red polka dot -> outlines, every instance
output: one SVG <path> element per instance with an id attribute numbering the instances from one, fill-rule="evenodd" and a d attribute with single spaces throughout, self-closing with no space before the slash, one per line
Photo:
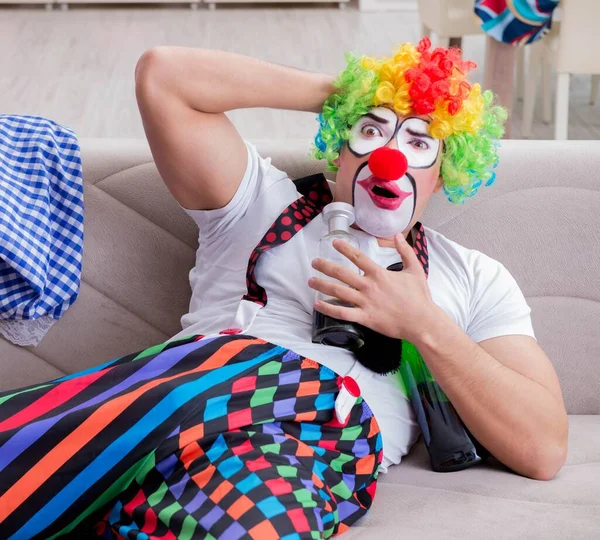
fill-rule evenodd
<path id="1" fill-rule="evenodd" d="M 290 205 L 292 209 L 296 209 L 297 207 L 297 202 L 294 202 Z"/>
<path id="2" fill-rule="evenodd" d="M 293 213 L 295 214 L 294 215 L 296 219 L 301 220 L 303 219 L 303 217 L 301 213 L 302 212 L 297 211 Z"/>
<path id="3" fill-rule="evenodd" d="M 310 214 L 309 210 L 305 208 L 305 209 L 302 210 L 302 212 L 306 217 L 310 216 Z"/>
<path id="4" fill-rule="evenodd" d="M 422 250 L 422 246 L 420 241 L 418 240 L 416 240 L 415 245 L 416 243 L 416 247 L 420 250 Z"/>
<path id="5" fill-rule="evenodd" d="M 287 214 L 289 212 L 289 208 L 285 208 L 282 213 L 285 214 Z"/>
<path id="6" fill-rule="evenodd" d="M 302 225 L 300 224 L 296 224 L 294 225 L 294 229 L 296 232 L 300 232 L 298 231 L 302 230 Z"/>
<path id="7" fill-rule="evenodd" d="M 289 217 L 284 217 L 283 219 L 282 217 L 281 223 L 286 226 L 287 226 L 291 225 L 292 221 L 293 220 Z"/>
<path id="8" fill-rule="evenodd" d="M 289 240 L 292 236 L 292 235 L 289 231 L 285 231 L 281 233 L 281 238 L 284 242 L 285 241 Z"/>
<path id="9" fill-rule="evenodd" d="M 330 203 L 331 201 L 332 200 L 330 195 L 328 194 L 324 194 L 322 198 L 323 202 L 326 204 Z"/>
<path id="10" fill-rule="evenodd" d="M 425 265 L 427 262 L 424 256 L 423 255 L 419 255 L 419 258 L 423 265 Z"/>
<path id="11" fill-rule="evenodd" d="M 272 243 L 276 240 L 276 234 L 273 232 L 269 232 L 266 236 L 265 238 L 267 242 Z"/>
<path id="12" fill-rule="evenodd" d="M 311 191 L 309 194 L 310 199 L 315 200 L 319 199 L 318 198 L 318 193 L 315 191 Z"/>

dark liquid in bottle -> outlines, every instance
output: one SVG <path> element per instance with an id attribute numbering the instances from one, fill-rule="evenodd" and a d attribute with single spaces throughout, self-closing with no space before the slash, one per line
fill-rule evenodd
<path id="1" fill-rule="evenodd" d="M 361 347 L 364 343 L 362 333 L 359 328 L 352 323 L 327 316 L 315 310 L 313 313 L 313 325 L 312 342 L 349 349 L 356 349 Z M 345 307 L 354 307 L 350 304 L 336 300 L 332 300 L 327 302 L 329 303 Z"/>

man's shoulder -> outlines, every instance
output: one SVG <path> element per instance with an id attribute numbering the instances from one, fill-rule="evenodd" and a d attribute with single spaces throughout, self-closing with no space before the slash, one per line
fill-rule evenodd
<path id="1" fill-rule="evenodd" d="M 476 249 L 469 248 L 447 237 L 441 233 L 425 226 L 425 231 L 432 265 L 445 265 L 455 270 L 466 273 L 468 277 L 480 272 L 496 272 L 504 268 L 501 262 Z"/>
<path id="2" fill-rule="evenodd" d="M 474 341 L 478 342 L 495 337 L 514 334 L 534 335 L 531 325 L 530 309 L 517 282 L 508 269 L 499 261 L 478 250 L 466 247 L 436 231 L 426 228 L 430 257 L 430 283 L 435 283 L 437 288 L 444 291 L 437 296 L 440 302 L 448 302 L 448 298 L 456 298 L 463 303 L 458 310 L 460 314 L 454 318 Z"/>

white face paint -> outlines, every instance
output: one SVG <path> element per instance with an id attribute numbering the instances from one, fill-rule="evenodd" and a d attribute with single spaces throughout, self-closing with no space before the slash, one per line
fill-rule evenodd
<path id="1" fill-rule="evenodd" d="M 359 119 L 352 128 L 349 143 L 349 148 L 355 155 L 362 156 L 370 153 L 379 148 L 386 146 L 395 135 L 398 122 L 398 117 L 392 110 L 382 107 L 378 107 L 370 110 L 367 114 Z"/>
<path id="2" fill-rule="evenodd" d="M 398 148 L 406 157 L 408 162 L 409 168 L 417 169 L 430 168 L 436 161 L 438 156 L 441 140 L 435 139 L 429 135 L 429 125 L 425 120 L 418 118 L 407 118 L 400 126 L 396 135 L 396 140 Z"/>
<path id="3" fill-rule="evenodd" d="M 413 176 L 408 173 L 394 181 L 388 181 L 375 177 L 366 162 L 359 170 L 355 178 L 353 194 L 357 225 L 366 232 L 380 238 L 390 237 L 404 230 L 410 225 L 416 204 L 417 188 Z M 373 109 L 353 126 L 349 146 L 354 155 L 365 156 L 380 148 L 387 146 L 394 137 L 399 150 L 407 158 L 409 169 L 425 169 L 434 165 L 437 159 L 441 143 L 429 135 L 429 125 L 427 121 L 415 117 L 406 119 L 398 126 L 398 116 L 390 109 L 379 107 Z"/>
<path id="4" fill-rule="evenodd" d="M 396 182 L 385 182 L 374 177 L 367 163 L 360 171 L 356 179 L 354 190 L 355 221 L 358 226 L 367 233 L 380 238 L 390 237 L 406 229 L 409 225 L 413 215 L 416 197 L 416 190 L 407 173 Z M 395 196 L 391 198 L 379 195 L 382 189 Z"/>

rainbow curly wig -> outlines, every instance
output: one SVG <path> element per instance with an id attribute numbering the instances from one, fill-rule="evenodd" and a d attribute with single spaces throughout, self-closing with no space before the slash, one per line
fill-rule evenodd
<path id="1" fill-rule="evenodd" d="M 444 180 L 444 190 L 450 202 L 461 203 L 476 194 L 482 184 L 491 185 L 495 179 L 494 169 L 498 163 L 497 140 L 503 136 L 507 111 L 494 103 L 494 94 L 490 91 L 482 92 L 479 84 L 471 85 L 467 80 L 467 75 L 477 64 L 463 60 L 459 49 L 431 48 L 431 41 L 425 36 L 417 46 L 407 42 L 398 48 L 393 58 L 376 59 L 368 57 L 359 58 L 351 54 L 345 55 L 348 65 L 335 81 L 335 85 L 339 90 L 327 98 L 319 119 L 320 127 L 315 139 L 314 156 L 318 159 L 327 159 L 330 171 L 338 170 L 334 164 L 344 143 L 349 140 L 352 125 L 373 107 L 386 106 L 403 116 L 410 114 L 430 115 L 430 136 L 445 140 L 440 173 Z"/>

